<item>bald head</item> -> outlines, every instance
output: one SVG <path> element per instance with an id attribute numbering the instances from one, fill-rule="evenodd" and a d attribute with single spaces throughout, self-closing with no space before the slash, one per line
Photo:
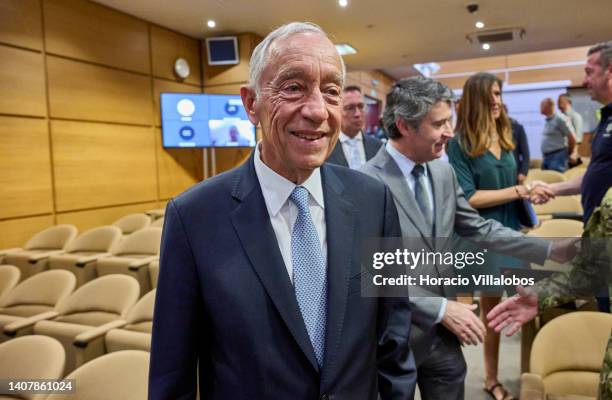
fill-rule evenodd
<path id="1" fill-rule="evenodd" d="M 554 106 L 555 104 L 553 99 L 551 98 L 547 98 L 541 101 L 541 114 L 546 115 L 544 116 L 549 117 L 553 115 L 554 111 Z"/>

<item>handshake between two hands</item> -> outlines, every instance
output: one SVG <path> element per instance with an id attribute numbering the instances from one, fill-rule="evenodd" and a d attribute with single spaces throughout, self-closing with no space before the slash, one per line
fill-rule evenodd
<path id="1" fill-rule="evenodd" d="M 552 187 L 548 184 L 542 181 L 537 180 L 523 186 L 524 190 L 517 190 L 518 195 L 519 193 L 520 198 L 528 200 L 534 204 L 543 204 L 554 198 L 555 198 L 555 192 Z"/>

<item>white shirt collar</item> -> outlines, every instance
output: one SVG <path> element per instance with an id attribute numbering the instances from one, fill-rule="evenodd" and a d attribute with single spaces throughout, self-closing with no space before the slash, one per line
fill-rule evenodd
<path id="1" fill-rule="evenodd" d="M 280 175 L 269 167 L 261 160 L 259 147 L 261 143 L 260 141 L 255 148 L 254 161 L 255 170 L 269 214 L 273 216 L 277 215 L 281 208 L 287 201 L 292 192 L 297 185 Z M 320 168 L 316 168 L 307 180 L 300 185 L 307 189 L 310 195 L 321 208 L 324 208 L 323 195 Z"/>
<path id="2" fill-rule="evenodd" d="M 416 163 L 407 157 L 395 148 L 391 143 L 391 141 L 388 141 L 385 146 L 386 150 L 399 167 L 405 178 L 412 177 L 412 171 Z M 428 171 L 425 164 L 421 164 L 424 166 L 424 172 L 423 176 L 427 178 Z"/>
<path id="3" fill-rule="evenodd" d="M 344 143 L 350 140 L 354 140 L 358 142 L 362 141 L 363 140 L 363 136 L 361 131 L 353 138 L 351 138 L 342 132 L 340 133 L 339 140 L 342 143 Z"/>

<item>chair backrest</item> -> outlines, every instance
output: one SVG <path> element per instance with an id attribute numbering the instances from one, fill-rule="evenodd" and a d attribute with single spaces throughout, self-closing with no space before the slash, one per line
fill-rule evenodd
<path id="1" fill-rule="evenodd" d="M 86 231 L 73 240 L 66 246 L 65 250 L 67 253 L 82 252 L 109 252 L 113 246 L 118 243 L 122 236 L 122 230 L 115 226 L 102 226 Z"/>
<path id="2" fill-rule="evenodd" d="M 133 214 L 130 214 L 123 217 L 114 222 L 112 225 L 117 227 L 121 229 L 124 235 L 128 235 L 134 232 L 149 226 L 151 222 L 151 218 L 143 213 L 137 213 Z"/>
<path id="3" fill-rule="evenodd" d="M 532 182 L 538 180 L 548 183 L 553 183 L 562 182 L 566 181 L 566 177 L 561 173 L 557 171 L 549 170 L 533 169 L 529 169 L 526 181 L 526 183 Z"/>
<path id="4" fill-rule="evenodd" d="M 57 321 L 81 323 L 85 325 L 98 325 L 98 323 L 88 321 L 98 319 L 95 314 L 99 313 L 112 314 L 118 317 L 125 315 L 130 308 L 135 304 L 139 297 L 140 293 L 140 288 L 136 279 L 126 275 L 114 274 L 100 277 L 88 282 L 79 288 L 71 295 L 60 302 L 57 307 L 57 311 L 61 314 Z M 80 321 L 72 319 L 70 315 L 79 315 Z M 93 314 L 94 316 L 90 318 L 86 314 Z"/>
<path id="5" fill-rule="evenodd" d="M 34 275 L 20 283 L 7 294 L 0 304 L 1 307 L 13 307 L 22 305 L 27 306 L 35 306 L 40 305 L 54 307 L 62 300 L 71 294 L 75 288 L 76 284 L 76 279 L 73 273 L 66 270 L 49 270 Z"/>
<path id="6" fill-rule="evenodd" d="M 30 379 L 57 379 L 61 378 L 64 370 L 66 355 L 62 344 L 57 340 L 47 336 L 37 335 L 30 335 L 16 338 L 15 338 L 0 344 L 0 376 L 4 379 L 9 379 L 13 378 L 21 380 Z M 44 398 L 47 395 L 23 394 L 19 398 L 31 400 Z"/>
<path id="7" fill-rule="evenodd" d="M 580 200 L 578 196 L 560 196 L 555 198 L 544 204 L 538 205 L 534 205 L 534 209 L 537 215 L 541 215 L 559 213 L 569 213 L 582 214 L 583 212 L 582 206 Z"/>
<path id="8" fill-rule="evenodd" d="M 163 228 L 164 220 L 165 222 L 165 217 L 162 217 L 154 221 L 151 225 L 151 227 L 158 227 Z"/>
<path id="9" fill-rule="evenodd" d="M 153 256 L 159 254 L 162 233 L 162 229 L 157 227 L 149 227 L 135 232 L 125 237 L 113 250 L 113 255 L 117 256 L 128 255 L 149 255 Z"/>
<path id="10" fill-rule="evenodd" d="M 539 227 L 528 232 L 528 236 L 547 237 L 581 237 L 583 230 L 583 224 L 579 221 L 567 219 L 553 219 L 544 221 L 542 223 Z"/>
<path id="11" fill-rule="evenodd" d="M 538 333 L 534 340 L 530 360 L 530 371 L 541 376 L 547 394 L 570 394 L 596 397 L 600 371 L 602 367 L 612 326 L 612 315 L 606 313 L 581 311 L 569 313 L 556 318 L 545 325 Z"/>
<path id="12" fill-rule="evenodd" d="M 587 167 L 579 166 L 581 167 L 571 168 L 567 170 L 563 173 L 567 180 L 570 180 L 578 176 L 583 176 L 586 171 Z"/>
<path id="13" fill-rule="evenodd" d="M 125 319 L 127 320 L 129 324 L 125 329 L 151 333 L 156 290 L 154 288 L 141 298 L 128 312 Z"/>
<path id="14" fill-rule="evenodd" d="M 151 288 L 156 288 L 157 286 L 159 274 L 159 260 L 158 260 L 151 262 L 149 265 L 149 273 Z"/>
<path id="15" fill-rule="evenodd" d="M 21 275 L 20 269 L 14 266 L 10 265 L 0 265 L 0 304 L 2 304 L 2 298 L 11 290 L 17 285 L 20 279 Z"/>
<path id="16" fill-rule="evenodd" d="M 65 379 L 73 379 L 79 384 L 76 393 L 68 395 L 50 395 L 47 399 L 58 400 L 62 399 L 71 400 L 105 400 L 109 399 L 130 400 L 141 400 L 147 398 L 148 386 L 149 352 L 134 350 L 126 350 L 108 354 L 97 358 L 83 365 L 68 375 Z"/>
<path id="17" fill-rule="evenodd" d="M 50 227 L 36 234 L 25 244 L 24 249 L 28 250 L 41 249 L 50 249 L 48 250 L 62 249 L 67 245 L 69 241 L 75 238 L 78 232 L 77 228 L 73 225 L 63 224 L 65 225 L 58 225 Z"/>

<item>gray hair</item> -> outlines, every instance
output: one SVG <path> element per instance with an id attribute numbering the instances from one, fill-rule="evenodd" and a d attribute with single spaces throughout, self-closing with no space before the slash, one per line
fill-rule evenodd
<path id="1" fill-rule="evenodd" d="M 385 108 L 382 119 L 385 130 L 390 138 L 394 140 L 402 136 L 396 125 L 396 120 L 401 119 L 411 125 L 414 129 L 418 129 L 420 123 L 434 105 L 442 101 L 447 102 L 453 102 L 455 98 L 454 92 L 445 85 L 433 79 L 422 76 L 415 76 L 399 80 L 387 95 Z"/>
<path id="2" fill-rule="evenodd" d="M 250 69 L 248 86 L 255 90 L 257 96 L 260 92 L 260 78 L 268 62 L 270 45 L 276 40 L 285 38 L 300 33 L 316 33 L 328 38 L 327 34 L 323 31 L 321 27 L 313 23 L 307 22 L 293 22 L 279 27 L 266 36 L 255 48 L 250 59 L 249 65 Z M 344 86 L 346 71 L 345 65 L 343 60 L 338 52 L 342 69 L 342 85 Z"/>
<path id="3" fill-rule="evenodd" d="M 603 68 L 607 68 L 612 62 L 612 40 L 606 42 L 600 43 L 594 46 L 589 49 L 587 54 L 588 56 L 601 51 L 601 55 L 599 61 L 599 65 Z"/>

